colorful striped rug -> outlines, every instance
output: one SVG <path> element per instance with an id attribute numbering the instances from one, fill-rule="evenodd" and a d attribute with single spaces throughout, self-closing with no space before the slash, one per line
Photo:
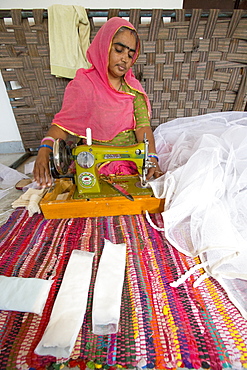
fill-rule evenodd
<path id="1" fill-rule="evenodd" d="M 63 368 L 59 364 L 66 363 L 70 368 L 77 364 L 83 370 L 86 365 L 90 368 L 103 368 L 107 369 L 136 367 L 145 368 L 170 369 L 180 367 L 214 369 L 232 368 L 236 369 L 247 368 L 247 323 L 229 300 L 225 292 L 214 279 L 208 278 L 197 288 L 193 288 L 193 279 L 201 275 L 202 269 L 176 289 L 168 285 L 194 265 L 200 263 L 199 259 L 189 258 L 181 254 L 168 243 L 162 232 L 153 229 L 142 215 L 54 220 L 45 220 L 42 215 L 34 215 L 31 219 L 25 210 L 17 209 L 0 229 L 0 274 L 8 276 L 33 277 L 47 279 L 52 277 L 55 281 L 52 287 L 42 316 L 27 313 L 0 311 L 0 369 L 34 369 L 39 370 L 44 369 L 53 363 L 54 368 Z M 40 340 L 48 322 L 52 307 L 71 253 L 74 248 L 96 252 L 86 315 L 70 360 L 34 355 L 34 350 Z M 127 243 L 127 266 L 122 299 L 120 329 L 116 335 L 96 336 L 91 333 L 91 313 L 93 289 L 98 264 L 105 238 L 115 243 Z M 161 214 L 154 214 L 150 216 L 156 225 L 163 227 Z"/>

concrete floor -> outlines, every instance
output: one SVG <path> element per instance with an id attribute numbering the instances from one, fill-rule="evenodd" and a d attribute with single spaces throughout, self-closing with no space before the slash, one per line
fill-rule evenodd
<path id="1" fill-rule="evenodd" d="M 0 163 L 6 165 L 6 166 L 10 166 L 14 164 L 15 162 L 21 158 L 24 153 L 10 153 L 6 154 L 0 154 Z"/>

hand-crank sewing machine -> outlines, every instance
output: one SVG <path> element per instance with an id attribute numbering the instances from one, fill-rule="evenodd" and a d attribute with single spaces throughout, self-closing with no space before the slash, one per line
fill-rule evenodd
<path id="1" fill-rule="evenodd" d="M 87 138 L 87 144 L 80 145 L 70 148 L 64 140 L 57 139 L 54 144 L 53 151 L 50 162 L 51 170 L 53 177 L 57 179 L 55 183 L 55 187 L 52 191 L 48 192 L 41 202 L 41 208 L 46 218 L 59 218 L 118 215 L 125 214 L 136 214 L 145 212 L 146 210 L 152 213 L 163 211 L 161 200 L 155 198 L 146 178 L 149 170 L 153 165 L 148 156 L 148 141 L 145 137 L 143 143 L 140 143 L 126 147 L 119 147 L 91 144 L 90 134 Z M 115 161 L 131 161 L 135 163 L 137 170 L 136 175 L 118 175 L 110 174 L 107 176 L 101 174 L 99 169 L 105 164 Z M 65 180 L 70 182 L 72 186 L 67 198 L 63 199 L 56 188 L 60 182 Z"/>
<path id="2" fill-rule="evenodd" d="M 106 196 L 109 192 L 104 193 L 103 191 L 104 181 L 109 181 L 112 185 L 116 184 L 113 181 L 121 183 L 123 180 L 126 184 L 126 176 L 117 176 L 111 175 L 108 177 L 100 175 L 99 168 L 103 164 L 115 161 L 133 161 L 136 165 L 140 179 L 137 177 L 133 178 L 136 183 L 136 192 L 139 193 L 140 189 L 144 189 L 144 193 L 147 193 L 146 189 L 148 184 L 146 178 L 149 168 L 153 166 L 153 162 L 150 161 L 148 155 L 148 140 L 144 139 L 145 142 L 126 147 L 118 147 L 88 144 L 84 145 L 79 145 L 71 150 L 66 144 L 64 140 L 58 139 L 54 142 L 53 156 L 54 168 L 52 165 L 52 170 L 53 176 L 57 178 L 62 176 L 66 176 L 73 160 L 75 164 L 75 173 L 74 178 L 77 188 L 78 195 L 83 198 L 98 197 Z"/>

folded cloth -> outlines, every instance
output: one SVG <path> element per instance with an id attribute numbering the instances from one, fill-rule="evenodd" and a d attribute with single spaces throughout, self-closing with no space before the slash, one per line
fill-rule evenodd
<path id="1" fill-rule="evenodd" d="M 126 175 L 135 175 L 139 173 L 135 162 L 127 160 L 124 160 L 120 161 L 104 162 L 99 168 L 99 173 L 106 176 L 113 175 L 123 176 Z"/>
<path id="2" fill-rule="evenodd" d="M 49 45 L 50 47 L 50 56 L 51 74 L 62 77 L 73 79 L 78 68 L 89 68 L 91 64 L 87 61 L 86 52 L 90 44 L 90 26 L 86 11 L 84 7 L 78 6 L 54 4 L 48 8 Z"/>
<path id="3" fill-rule="evenodd" d="M 49 293 L 53 280 L 46 280 L 35 278 L 8 277 L 4 276 L 0 276 L 0 310 L 5 310 L 25 312 L 35 313 L 41 315 Z"/>
<path id="4" fill-rule="evenodd" d="M 25 207 L 28 211 L 30 218 L 35 213 L 41 213 L 40 206 L 39 208 L 39 203 L 43 196 L 46 191 L 45 189 L 38 189 L 28 188 L 28 190 L 24 193 L 16 200 L 12 203 L 12 208 Z"/>
<path id="5" fill-rule="evenodd" d="M 95 284 L 93 300 L 92 321 L 93 333 L 97 335 L 113 334 L 117 332 L 118 330 L 120 316 L 121 298 L 125 272 L 126 256 L 126 244 L 112 244 L 109 240 L 105 240 L 105 244 L 98 268 Z"/>
<path id="6" fill-rule="evenodd" d="M 50 355 L 59 358 L 69 358 L 74 346 L 77 337 L 83 322 L 86 309 L 88 293 L 91 277 L 92 265 L 94 253 L 91 253 L 86 251 L 74 250 L 71 255 L 56 299 L 52 311 L 48 325 L 41 340 L 35 350 L 35 353 L 39 355 Z"/>

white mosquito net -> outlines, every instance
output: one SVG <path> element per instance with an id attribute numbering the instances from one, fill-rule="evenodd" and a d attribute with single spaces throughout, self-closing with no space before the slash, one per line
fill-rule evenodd
<path id="1" fill-rule="evenodd" d="M 193 117 L 181 118 L 160 125 L 154 132 L 157 151 L 160 159 L 160 166 L 165 175 L 151 182 L 152 189 L 157 198 L 166 198 L 163 215 L 165 235 L 172 245 L 188 256 L 199 256 L 204 264 L 206 272 L 218 280 L 228 293 L 229 297 L 239 309 L 243 316 L 247 319 L 247 112 L 222 112 Z"/>

